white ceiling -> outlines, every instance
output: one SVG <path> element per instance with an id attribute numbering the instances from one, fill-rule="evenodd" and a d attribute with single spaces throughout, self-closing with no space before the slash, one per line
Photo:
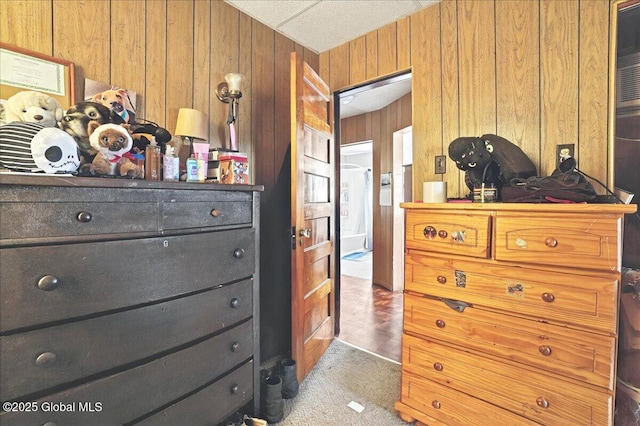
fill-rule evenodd
<path id="1" fill-rule="evenodd" d="M 322 53 L 397 20 L 441 1 L 439 0 L 280 0 L 224 0 L 241 11 L 316 53 Z"/>
<path id="2" fill-rule="evenodd" d="M 321 53 L 343 44 L 400 19 L 428 6 L 438 3 L 442 0 L 267 0 L 223 0 L 234 7 L 292 40 L 317 53 Z M 341 117 L 345 118 L 383 108 L 411 91 L 411 78 L 386 85 L 380 85 L 374 89 L 358 93 L 349 104 L 342 102 L 340 107 Z"/>

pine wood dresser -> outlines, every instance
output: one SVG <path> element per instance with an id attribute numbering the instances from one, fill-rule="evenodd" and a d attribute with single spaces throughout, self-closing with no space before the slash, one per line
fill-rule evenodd
<path id="1" fill-rule="evenodd" d="M 1 175 L 0 184 L 0 397 L 3 404 L 0 420 L 1 425 L 119 425 L 123 424 L 178 425 L 218 424 L 242 407 L 257 414 L 259 406 L 259 196 L 260 186 L 153 182 L 123 179 Z"/>
<path id="2" fill-rule="evenodd" d="M 405 421 L 417 420 L 425 424 L 592 425 L 613 424 L 617 349 L 618 307 L 621 265 L 623 215 L 635 211 L 636 206 L 594 204 L 546 205 L 498 203 L 476 204 L 431 204 L 405 203 L 405 277 L 401 396 L 395 407 Z"/>

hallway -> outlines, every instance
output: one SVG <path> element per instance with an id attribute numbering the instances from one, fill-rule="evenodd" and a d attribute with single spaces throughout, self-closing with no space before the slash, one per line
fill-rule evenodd
<path id="1" fill-rule="evenodd" d="M 402 292 L 391 292 L 377 285 L 371 285 L 371 263 L 366 261 L 351 261 L 343 260 L 341 264 L 341 288 L 340 292 L 341 304 L 340 334 L 338 338 L 348 343 L 397 362 L 401 361 L 402 309 Z"/>

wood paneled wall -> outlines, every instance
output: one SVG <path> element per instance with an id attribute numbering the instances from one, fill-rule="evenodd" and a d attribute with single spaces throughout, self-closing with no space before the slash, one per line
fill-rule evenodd
<path id="1" fill-rule="evenodd" d="M 504 137 L 521 147 L 538 168 L 538 175 L 547 175 L 554 171 L 556 144 L 575 143 L 579 168 L 606 183 L 608 174 L 608 139 L 610 2 L 601 0 L 446 0 L 320 55 L 320 73 L 334 91 L 358 84 L 410 67 L 413 79 L 413 199 L 420 199 L 421 181 L 442 180 L 448 181 L 449 196 L 464 196 L 468 192 L 461 174 L 449 160 L 446 175 L 434 175 L 434 156 L 447 154 L 449 142 L 460 136 L 478 136 L 491 132 Z M 381 148 L 379 160 L 385 163 L 387 148 Z"/>
<path id="2" fill-rule="evenodd" d="M 2 0 L 0 4 L 0 40 L 34 51 L 72 61 L 76 64 L 77 92 L 82 98 L 84 77 L 136 91 L 138 95 L 137 116 L 151 120 L 173 133 L 179 107 L 195 108 L 208 114 L 210 123 L 210 144 L 228 147 L 227 106 L 217 99 L 214 90 L 228 72 L 239 72 L 245 76 L 239 114 L 239 148 L 251 155 L 252 182 L 266 187 L 261 197 L 261 239 L 264 248 L 261 257 L 261 350 L 263 360 L 290 353 L 290 248 L 289 223 L 290 213 L 288 168 L 290 135 L 289 88 L 289 53 L 294 50 L 318 71 L 319 55 L 290 40 L 220 0 L 116 0 L 90 1 L 63 0 Z"/>
<path id="3" fill-rule="evenodd" d="M 378 201 L 380 197 L 380 173 L 390 173 L 393 169 L 393 133 L 411 125 L 411 110 L 412 98 L 411 94 L 407 94 L 397 101 L 377 111 L 343 119 L 340 123 L 340 145 L 371 140 L 373 147 L 373 184 L 372 205 L 373 227 L 373 265 L 372 282 L 391 290 L 394 288 L 392 264 L 394 239 L 403 237 L 403 235 L 393 235 L 393 206 L 381 206 Z"/>

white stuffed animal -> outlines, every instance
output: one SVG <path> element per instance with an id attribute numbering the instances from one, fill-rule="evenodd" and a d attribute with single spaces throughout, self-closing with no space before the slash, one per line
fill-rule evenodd
<path id="1" fill-rule="evenodd" d="M 33 91 L 21 91 L 9 98 L 4 105 L 6 123 L 16 122 L 26 122 L 37 123 L 47 127 L 57 127 L 57 123 L 63 118 L 63 110 L 59 102 L 54 98 L 41 92 Z"/>

